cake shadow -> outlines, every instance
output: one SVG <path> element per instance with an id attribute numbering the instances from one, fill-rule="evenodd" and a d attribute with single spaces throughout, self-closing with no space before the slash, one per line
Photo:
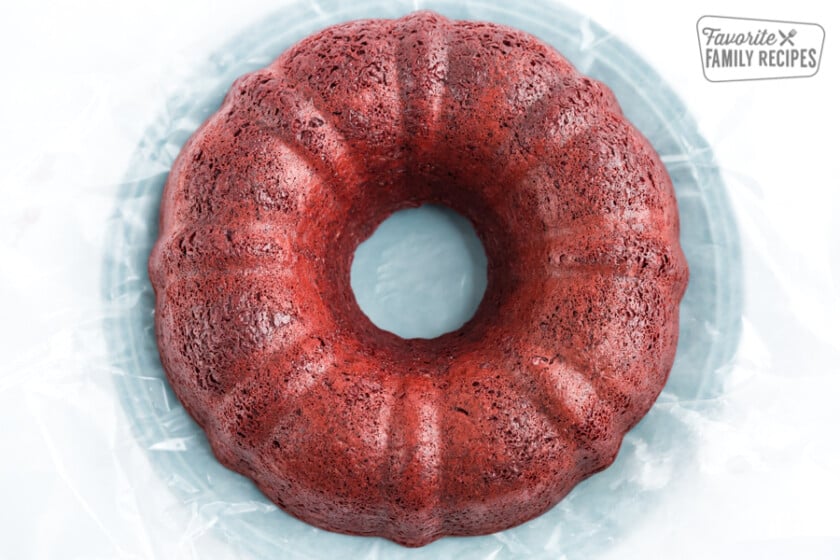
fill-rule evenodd
<path id="1" fill-rule="evenodd" d="M 221 539 L 256 556 L 331 557 L 334 550 L 351 557 L 384 554 L 400 559 L 421 556 L 474 558 L 511 556 L 593 558 L 623 538 L 668 496 L 671 487 L 688 481 L 696 463 L 696 418 L 715 418 L 727 387 L 729 367 L 740 337 L 743 300 L 740 243 L 732 209 L 712 150 L 676 94 L 631 49 L 590 20 L 546 0 L 511 9 L 485 2 L 379 2 L 355 4 L 299 2 L 243 31 L 174 89 L 164 109 L 143 135 L 118 195 L 103 262 L 102 295 L 108 317 L 106 333 L 116 394 L 132 434 L 159 475 L 193 518 L 191 527 L 211 528 Z M 154 297 L 145 266 L 157 233 L 159 201 L 168 170 L 187 137 L 217 108 L 234 78 L 265 65 L 298 40 L 330 24 L 365 17 L 397 17 L 418 8 L 434 9 L 451 18 L 495 21 L 523 29 L 554 46 L 586 74 L 605 82 L 615 93 L 626 115 L 651 141 L 671 173 L 680 209 L 682 244 L 692 276 L 681 306 L 679 347 L 669 381 L 651 412 L 628 434 L 613 466 L 578 485 L 562 502 L 543 515 L 516 528 L 485 537 L 445 538 L 419 550 L 405 549 L 382 539 L 343 536 L 316 529 L 280 511 L 245 478 L 222 467 L 214 458 L 204 434 L 182 408 L 165 379 L 154 337 Z"/>

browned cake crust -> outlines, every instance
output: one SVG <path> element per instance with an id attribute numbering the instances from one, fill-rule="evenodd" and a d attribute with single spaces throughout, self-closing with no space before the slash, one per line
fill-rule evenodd
<path id="1" fill-rule="evenodd" d="M 505 529 L 539 515 L 560 500 L 577 482 L 612 463 L 624 434 L 647 412 L 664 385 L 673 361 L 678 337 L 678 307 L 689 275 L 679 243 L 678 214 L 670 178 L 649 142 L 624 119 L 612 93 L 602 84 L 579 74 L 559 53 L 526 33 L 495 24 L 453 21 L 426 11 L 395 20 L 363 20 L 331 27 L 298 43 L 268 67 L 237 79 L 220 108 L 188 141 L 169 175 L 162 201 L 160 235 L 148 264 L 156 296 L 156 331 L 163 366 L 179 399 L 205 431 L 220 462 L 252 479 L 282 509 L 317 526 L 345 533 L 382 536 L 413 547 L 447 535 L 478 535 Z M 394 211 L 426 203 L 448 205 L 472 221 L 488 255 L 488 288 L 475 317 L 457 331 L 429 340 L 405 340 L 377 328 L 361 313 L 350 287 L 350 264 L 357 245 Z"/>

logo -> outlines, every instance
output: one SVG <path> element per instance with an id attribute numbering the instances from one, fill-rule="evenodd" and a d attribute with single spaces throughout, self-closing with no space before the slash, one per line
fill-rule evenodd
<path id="1" fill-rule="evenodd" d="M 697 32 L 703 71 L 707 80 L 714 82 L 810 77 L 818 72 L 822 54 L 825 32 L 821 24 L 715 16 L 702 16 L 697 23 Z"/>

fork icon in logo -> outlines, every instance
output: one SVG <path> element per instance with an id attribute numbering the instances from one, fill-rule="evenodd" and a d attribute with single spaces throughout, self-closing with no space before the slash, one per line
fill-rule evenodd
<path id="1" fill-rule="evenodd" d="M 796 36 L 797 32 L 796 29 L 791 29 L 787 35 L 781 30 L 779 30 L 779 35 L 781 36 L 782 40 L 779 46 L 783 46 L 789 43 L 791 46 L 795 46 L 792 39 Z"/>

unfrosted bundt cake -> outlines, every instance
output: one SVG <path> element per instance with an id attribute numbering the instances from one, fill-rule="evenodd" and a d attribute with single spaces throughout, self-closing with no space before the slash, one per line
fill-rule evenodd
<path id="1" fill-rule="evenodd" d="M 452 20 L 421 11 L 397 20 L 362 20 L 335 26 L 302 40 L 267 67 L 237 79 L 220 108 L 187 142 L 167 179 L 160 214 L 160 234 L 148 266 L 156 295 L 156 333 L 163 366 L 179 400 L 205 431 L 220 462 L 249 477 L 282 509 L 314 525 L 343 533 L 383 536 L 408 546 L 419 546 L 445 535 L 474 535 L 499 531 L 535 517 L 559 501 L 579 481 L 612 463 L 624 434 L 646 413 L 663 387 L 673 361 L 678 335 L 678 308 L 689 274 L 678 240 L 678 215 L 671 181 L 653 148 L 624 118 L 611 92 L 602 84 L 579 74 L 559 53 L 528 34 L 496 24 Z M 472 221 L 488 255 L 488 289 L 475 317 L 460 329 L 434 339 L 403 339 L 375 327 L 358 308 L 350 286 L 350 267 L 355 248 L 392 212 L 427 203 L 450 206 Z"/>

